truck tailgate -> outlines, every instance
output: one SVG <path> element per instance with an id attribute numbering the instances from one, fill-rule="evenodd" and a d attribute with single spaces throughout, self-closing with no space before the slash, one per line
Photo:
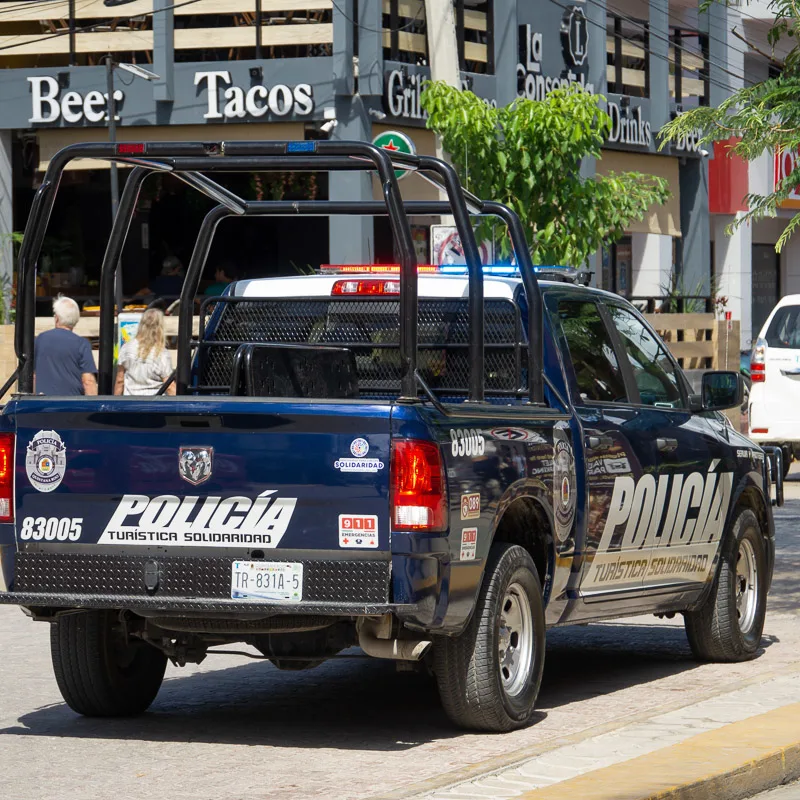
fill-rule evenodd
<path id="1" fill-rule="evenodd" d="M 60 605 L 191 608 L 211 609 L 280 600 L 332 606 L 329 614 L 346 605 L 387 604 L 390 592 L 389 469 L 391 406 L 352 401 L 290 403 L 209 397 L 134 399 L 35 398 L 16 402 L 12 410 L 17 430 L 15 505 L 17 547 L 15 592 Z M 289 586 L 300 575 L 299 593 L 272 591 L 274 580 Z M 270 586 L 261 596 L 252 590 L 255 582 Z"/>
<path id="2" fill-rule="evenodd" d="M 159 398 L 147 401 L 122 398 L 98 403 L 77 399 L 20 401 L 16 408 L 17 438 L 16 522 L 19 540 L 134 547 L 139 546 L 225 548 L 244 554 L 243 549 L 389 550 L 388 484 L 390 407 L 350 402 L 294 404 L 210 399 Z"/>

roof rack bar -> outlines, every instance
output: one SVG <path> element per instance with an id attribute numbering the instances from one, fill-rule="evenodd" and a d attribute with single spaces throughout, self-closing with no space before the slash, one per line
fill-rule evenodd
<path id="1" fill-rule="evenodd" d="M 175 177 L 191 186 L 210 198 L 230 209 L 233 213 L 240 215 L 245 213 L 246 202 L 237 195 L 201 173 L 180 171 L 174 173 Z"/>
<path id="2" fill-rule="evenodd" d="M 114 343 L 115 345 L 115 282 L 120 266 L 122 254 L 143 181 L 153 172 L 144 167 L 140 166 L 133 169 L 126 181 L 112 226 L 101 268 L 98 370 L 98 394 L 113 394 Z"/>
<path id="3" fill-rule="evenodd" d="M 528 370 L 530 402 L 537 404 L 544 402 L 543 362 L 543 324 L 544 316 L 541 292 L 536 274 L 533 267 L 522 223 L 516 213 L 501 203 L 488 201 L 483 204 L 485 212 L 500 217 L 507 225 L 522 278 L 528 304 Z"/>

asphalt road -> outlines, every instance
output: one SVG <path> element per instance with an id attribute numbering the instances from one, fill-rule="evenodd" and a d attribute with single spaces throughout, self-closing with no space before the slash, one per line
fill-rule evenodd
<path id="1" fill-rule="evenodd" d="M 598 732 L 663 709 L 681 706 L 767 677 L 799 659 L 800 655 L 800 480 L 788 492 L 795 497 L 776 513 L 779 548 L 762 653 L 756 661 L 737 665 L 698 665 L 692 660 L 680 620 L 660 621 L 652 617 L 550 631 L 548 638 L 547 667 L 534 726 L 503 736 L 465 734 L 452 728 L 441 711 L 433 682 L 424 674 L 398 673 L 392 664 L 374 661 L 330 661 L 318 669 L 297 673 L 280 672 L 271 665 L 230 656 L 209 657 L 202 665 L 181 669 L 168 667 L 167 679 L 150 713 L 131 720 L 92 720 L 79 717 L 63 704 L 51 673 L 48 625 L 30 622 L 18 609 L 0 606 L 0 797 L 16 800 L 87 800 L 167 797 L 171 800 L 243 800 L 247 798 L 368 798 L 406 795 L 428 788 L 427 781 L 446 772 L 456 779 L 517 752 L 522 756 L 588 730 Z"/>

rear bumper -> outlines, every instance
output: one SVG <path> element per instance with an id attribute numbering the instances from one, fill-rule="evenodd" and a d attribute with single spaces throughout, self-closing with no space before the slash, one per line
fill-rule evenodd
<path id="1" fill-rule="evenodd" d="M 390 603 L 391 562 L 387 559 L 347 560 L 291 559 L 303 563 L 303 602 L 231 600 L 231 557 L 205 556 L 119 555 L 34 551 L 17 553 L 14 580 L 10 592 L 0 592 L 0 603 L 53 608 L 118 608 L 160 611 L 262 613 L 266 616 L 279 614 L 366 615 L 405 610 L 412 614 L 417 606 L 411 604 Z M 158 578 L 155 587 L 152 579 L 156 573 Z"/>
<path id="2" fill-rule="evenodd" d="M 266 616 L 287 615 L 313 615 L 349 617 L 394 613 L 399 616 L 414 615 L 419 608 L 412 604 L 329 602 L 306 601 L 299 603 L 257 603 L 201 598 L 177 597 L 144 597 L 136 595 L 86 594 L 66 594 L 42 592 L 0 592 L 0 604 L 8 604 L 40 609 L 76 608 L 97 609 L 123 609 L 137 611 L 176 613 L 181 612 L 233 615 L 245 614 Z"/>

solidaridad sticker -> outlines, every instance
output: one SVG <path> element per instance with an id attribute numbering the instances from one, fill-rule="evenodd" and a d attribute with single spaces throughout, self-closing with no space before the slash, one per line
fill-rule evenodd
<path id="1" fill-rule="evenodd" d="M 26 470 L 30 483 L 38 492 L 51 492 L 59 486 L 65 474 L 66 468 L 66 448 L 59 434 L 53 430 L 41 430 L 33 436 L 27 447 L 26 456 Z"/>
<path id="2" fill-rule="evenodd" d="M 576 477 L 574 456 L 571 444 L 569 440 L 569 430 L 565 423 L 557 423 L 554 432 L 553 484 L 555 528 L 556 536 L 561 543 L 569 538 L 572 528 L 575 515 L 576 501 L 574 488 Z"/>

